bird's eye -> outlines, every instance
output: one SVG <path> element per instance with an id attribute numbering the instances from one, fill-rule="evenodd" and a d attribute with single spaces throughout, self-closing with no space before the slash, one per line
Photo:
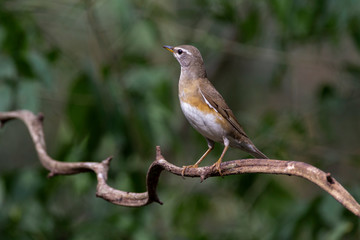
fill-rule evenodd
<path id="1" fill-rule="evenodd" d="M 180 49 L 177 51 L 180 56 L 183 52 L 183 51 L 184 50 Z"/>

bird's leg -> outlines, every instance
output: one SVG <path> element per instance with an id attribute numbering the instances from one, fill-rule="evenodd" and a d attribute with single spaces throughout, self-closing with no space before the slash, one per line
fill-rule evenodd
<path id="1" fill-rule="evenodd" d="M 202 156 L 196 163 L 192 165 L 184 166 L 183 167 L 182 173 L 181 174 L 183 178 L 185 173 L 185 172 L 187 168 L 198 168 L 198 166 L 213 149 L 214 147 L 214 142 L 211 140 L 206 138 L 208 144 L 208 148 L 207 150 Z"/>
<path id="2" fill-rule="evenodd" d="M 220 168 L 222 160 L 229 147 L 229 141 L 228 139 L 224 137 L 224 146 L 225 146 L 222 153 L 220 157 L 217 161 L 217 162 L 212 165 L 211 168 L 217 168 L 215 169 L 219 172 L 220 176 L 222 175 L 221 170 L 221 166 Z"/>

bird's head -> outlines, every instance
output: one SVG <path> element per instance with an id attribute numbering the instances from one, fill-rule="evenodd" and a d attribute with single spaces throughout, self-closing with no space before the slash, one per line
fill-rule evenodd
<path id="1" fill-rule="evenodd" d="M 203 60 L 199 50 L 195 47 L 190 45 L 182 45 L 174 47 L 166 45 L 162 47 L 173 53 L 174 57 L 177 59 L 181 66 L 182 67 L 186 68 L 192 66 L 196 66 L 203 65 Z"/>

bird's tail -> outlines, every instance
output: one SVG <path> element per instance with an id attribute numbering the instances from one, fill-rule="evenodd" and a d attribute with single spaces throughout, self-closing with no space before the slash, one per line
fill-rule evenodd
<path id="1" fill-rule="evenodd" d="M 254 151 L 252 151 L 249 153 L 255 157 L 255 158 L 264 159 L 269 159 L 269 158 L 254 146 Z"/>
<path id="2" fill-rule="evenodd" d="M 249 153 L 256 158 L 263 159 L 269 159 L 268 157 L 255 147 L 255 145 L 251 143 L 247 143 L 246 146 L 246 148 L 244 150 Z"/>

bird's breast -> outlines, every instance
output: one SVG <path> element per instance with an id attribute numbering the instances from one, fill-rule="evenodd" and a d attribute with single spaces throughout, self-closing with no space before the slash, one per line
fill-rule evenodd
<path id="1" fill-rule="evenodd" d="M 201 134 L 205 137 L 210 139 L 216 142 L 222 142 L 223 138 L 226 134 L 226 131 L 224 127 L 224 120 L 221 115 L 200 100 L 193 100 L 188 101 L 180 100 L 182 110 L 185 116 L 191 125 Z"/>

